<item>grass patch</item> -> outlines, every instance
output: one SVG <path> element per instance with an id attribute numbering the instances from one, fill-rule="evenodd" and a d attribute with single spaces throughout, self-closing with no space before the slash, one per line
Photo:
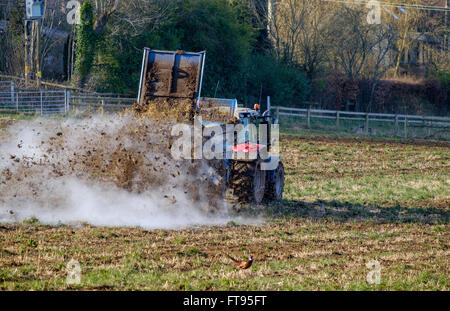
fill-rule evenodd
<path id="1" fill-rule="evenodd" d="M 242 209 L 239 215 L 265 217 L 265 222 L 259 226 L 250 226 L 232 222 L 220 227 L 203 227 L 181 230 L 145 230 L 134 228 L 97 228 L 87 225 L 74 228 L 67 226 L 50 227 L 41 224 L 37 218 L 26 219 L 22 224 L 0 224 L 0 290 L 293 290 L 449 290 L 448 266 L 450 231 L 449 225 L 450 187 L 450 144 L 445 142 L 410 141 L 356 137 L 337 137 L 315 133 L 306 135 L 282 135 L 281 148 L 286 170 L 286 187 L 283 201 L 265 203 L 264 208 L 251 206 Z M 81 284 L 71 285 L 66 284 L 66 265 L 72 258 L 81 264 Z M 378 260 L 381 266 L 381 282 L 377 285 L 367 284 L 366 277 L 370 270 L 365 266 L 371 260 Z M 250 270 L 241 271 L 224 254 L 244 259 L 253 254 L 256 260 Z"/>

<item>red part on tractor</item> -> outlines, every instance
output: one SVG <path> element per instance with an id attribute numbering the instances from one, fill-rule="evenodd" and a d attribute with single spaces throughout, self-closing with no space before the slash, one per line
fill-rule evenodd
<path id="1" fill-rule="evenodd" d="M 267 146 L 259 144 L 255 144 L 243 143 L 245 144 L 240 144 L 232 147 L 233 152 L 244 153 L 254 153 L 258 152 L 263 149 L 267 147 Z"/>

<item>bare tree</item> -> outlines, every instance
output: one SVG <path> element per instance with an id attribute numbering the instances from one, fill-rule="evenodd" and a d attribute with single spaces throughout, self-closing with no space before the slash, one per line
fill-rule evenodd
<path id="1" fill-rule="evenodd" d="M 327 58 L 328 46 L 331 27 L 329 23 L 331 10 L 329 12 L 330 4 L 319 0 L 312 0 L 308 1 L 300 0 L 269 0 L 266 7 L 259 1 L 249 1 L 251 7 L 255 16 L 260 17 L 260 24 L 267 28 L 268 37 L 271 43 L 274 54 L 277 59 L 286 63 L 300 65 L 307 72 L 308 77 L 312 79 L 318 69 Z"/>
<path id="2" fill-rule="evenodd" d="M 0 33 L 0 40 L 1 44 L 0 55 L 1 58 L 0 63 L 0 70 L 4 70 L 5 74 L 16 76 L 23 74 L 24 58 L 25 53 L 24 46 L 23 33 L 24 29 L 22 20 L 25 12 L 25 3 L 21 3 L 16 6 L 9 6 L 6 16 L 9 20 L 2 21 L 2 25 Z"/>
<path id="3" fill-rule="evenodd" d="M 275 54 L 278 59 L 287 63 L 294 63 L 295 61 L 298 44 L 299 42 L 304 19 L 307 13 L 306 7 L 303 4 L 303 0 L 284 0 L 275 2 L 269 1 L 269 7 L 267 12 L 268 28 L 268 35 L 273 44 Z"/>
<path id="4" fill-rule="evenodd" d="M 370 111 L 372 107 L 375 90 L 380 80 L 393 65 L 393 59 L 392 55 L 398 38 L 397 32 L 395 28 L 388 24 L 369 24 L 365 21 L 367 12 L 359 7 L 343 7 L 341 14 L 334 15 L 333 23 L 334 29 L 332 39 L 332 48 L 331 55 L 337 68 L 344 72 L 347 77 L 351 82 L 361 78 L 367 78 L 370 82 L 371 89 L 370 94 L 370 98 L 366 110 Z"/>
<path id="5" fill-rule="evenodd" d="M 306 12 L 303 16 L 303 21 L 301 26 L 297 49 L 297 60 L 301 65 L 309 78 L 313 79 L 320 66 L 327 60 L 329 48 L 332 41 L 332 28 L 330 22 L 334 13 L 330 8 L 329 4 L 325 3 L 320 0 L 311 0 L 309 1 L 303 1 L 302 6 Z"/>
<path id="6" fill-rule="evenodd" d="M 397 32 L 388 25 L 382 25 L 372 25 L 370 35 L 370 41 L 371 50 L 368 58 L 366 72 L 371 82 L 371 86 L 370 99 L 366 110 L 371 111 L 373 103 L 375 90 L 379 82 L 386 72 L 391 68 L 393 64 L 391 55 L 397 38 Z"/>
<path id="7" fill-rule="evenodd" d="M 128 35 L 135 36 L 140 34 L 144 31 L 150 31 L 154 29 L 163 21 L 167 18 L 170 8 L 178 2 L 178 0 L 130 0 L 126 1 L 121 1 L 118 9 L 114 13 L 112 21 L 112 27 L 115 29 L 120 29 L 123 35 Z"/>
<path id="8" fill-rule="evenodd" d="M 359 8 L 347 7 L 342 7 L 342 12 L 333 16 L 332 24 L 334 25 L 334 29 L 332 33 L 333 46 L 332 57 L 336 65 L 339 66 L 349 79 L 353 80 L 359 77 L 364 66 L 368 55 L 372 47 L 370 40 L 370 25 L 363 22 L 365 16 L 365 12 Z"/>
<path id="9" fill-rule="evenodd" d="M 389 23 L 392 27 L 396 29 L 397 35 L 397 40 L 396 45 L 398 53 L 397 52 L 394 70 L 394 76 L 398 77 L 401 60 L 403 56 L 408 55 L 409 51 L 419 35 L 421 21 L 426 13 L 420 10 L 407 10 L 401 9 L 393 15 L 396 18 L 391 19 Z M 410 0 L 409 2 L 413 4 L 422 4 L 417 0 Z"/>
<path id="10" fill-rule="evenodd" d="M 110 18 L 118 9 L 119 7 L 120 0 L 95 0 L 95 16 L 94 29 L 96 34 L 100 34 Z"/>
<path id="11" fill-rule="evenodd" d="M 167 15 L 168 8 L 178 1 L 162 0 L 95 0 L 95 15 L 94 30 L 97 35 L 101 33 L 110 21 L 113 29 L 117 32 L 119 31 L 124 35 L 138 35 L 145 29 L 154 27 L 160 23 Z M 123 33 L 124 30 L 128 33 Z"/>

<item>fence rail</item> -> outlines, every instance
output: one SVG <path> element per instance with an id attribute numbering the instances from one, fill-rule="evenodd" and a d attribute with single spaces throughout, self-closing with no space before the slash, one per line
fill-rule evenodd
<path id="1" fill-rule="evenodd" d="M 11 81 L 0 81 L 0 92 L 14 92 L 15 90 L 15 83 Z"/>
<path id="2" fill-rule="evenodd" d="M 130 107 L 136 102 L 136 98 L 121 97 L 121 95 L 111 94 L 93 94 L 75 93 L 71 95 L 71 110 L 81 111 L 79 110 L 86 111 L 99 110 L 103 113 L 104 111 L 111 112 L 116 112 L 121 111 Z"/>
<path id="3" fill-rule="evenodd" d="M 39 91 L 15 91 L 13 82 L 0 82 L 0 112 L 13 113 L 26 113 L 46 115 L 46 114 L 65 113 L 75 110 L 103 109 L 106 111 L 117 111 L 125 109 L 131 106 L 137 100 L 134 98 L 127 98 L 114 94 L 88 94 L 71 92 L 70 90 L 50 91 L 45 90 Z"/>
<path id="4" fill-rule="evenodd" d="M 70 97 L 71 103 L 72 108 L 76 109 L 79 108 L 84 109 L 89 108 L 100 109 L 98 108 L 104 109 L 109 111 L 113 111 L 122 110 L 128 108 L 136 102 L 136 98 L 124 97 L 120 95 L 107 93 L 108 94 L 92 94 L 76 93 L 72 93 Z"/>
<path id="5" fill-rule="evenodd" d="M 99 110 L 113 112 L 123 110 L 132 106 L 136 102 L 136 98 L 125 97 L 116 94 L 80 93 L 68 90 L 52 91 L 17 91 L 13 82 L 0 81 L 0 112 L 19 113 L 47 114 L 66 113 L 73 111 Z M 321 120 L 337 130 L 343 127 L 345 122 L 357 123 L 357 130 L 365 134 L 375 134 L 371 126 L 378 124 L 379 128 L 387 129 L 389 124 L 393 125 L 393 135 L 408 137 L 408 128 L 419 128 L 426 129 L 425 134 L 430 134 L 430 129 L 437 129 L 443 131 L 450 131 L 450 117 L 428 116 L 400 114 L 371 113 L 297 108 L 275 106 L 271 108 L 277 118 L 284 117 L 300 118 L 306 120 L 306 128 L 312 128 L 312 121 Z"/>
<path id="6" fill-rule="evenodd" d="M 14 92 L 16 91 L 8 92 L 0 92 L 0 111 L 7 112 L 32 113 L 44 115 L 44 114 L 65 113 L 69 110 L 69 99 L 67 91 L 40 91 Z"/>
<path id="7" fill-rule="evenodd" d="M 306 127 L 311 128 L 313 119 L 333 120 L 335 129 L 339 130 L 342 126 L 341 121 L 353 121 L 364 122 L 362 126 L 358 127 L 366 134 L 371 134 L 372 130 L 370 126 L 376 122 L 389 123 L 393 124 L 395 133 L 400 136 L 401 129 L 406 138 L 408 134 L 408 127 L 413 127 L 446 129 L 450 129 L 450 117 L 426 116 L 419 115 L 397 114 L 375 113 L 340 111 L 329 110 L 311 109 L 293 108 L 287 107 L 275 106 L 270 109 L 275 110 L 275 115 L 278 119 L 283 116 L 289 117 L 306 118 Z"/>

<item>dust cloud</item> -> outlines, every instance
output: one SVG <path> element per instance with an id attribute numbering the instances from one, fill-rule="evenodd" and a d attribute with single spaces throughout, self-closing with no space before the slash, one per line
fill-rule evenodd
<path id="1" fill-rule="evenodd" d="M 248 222 L 244 219 L 229 215 L 230 209 L 224 202 L 223 197 L 225 189 L 221 164 L 208 161 L 173 160 L 170 153 L 171 139 L 170 135 L 171 123 L 156 123 L 148 118 L 144 118 L 132 113 L 117 115 L 97 115 L 81 119 L 73 118 L 61 120 L 55 119 L 40 119 L 18 122 L 8 127 L 9 139 L 0 143 L 0 222 L 19 222 L 34 216 L 42 223 L 53 225 L 63 224 L 74 225 L 86 223 L 96 226 L 117 226 L 140 227 L 148 229 L 174 229 L 199 225 L 219 225 L 231 221 Z"/>

